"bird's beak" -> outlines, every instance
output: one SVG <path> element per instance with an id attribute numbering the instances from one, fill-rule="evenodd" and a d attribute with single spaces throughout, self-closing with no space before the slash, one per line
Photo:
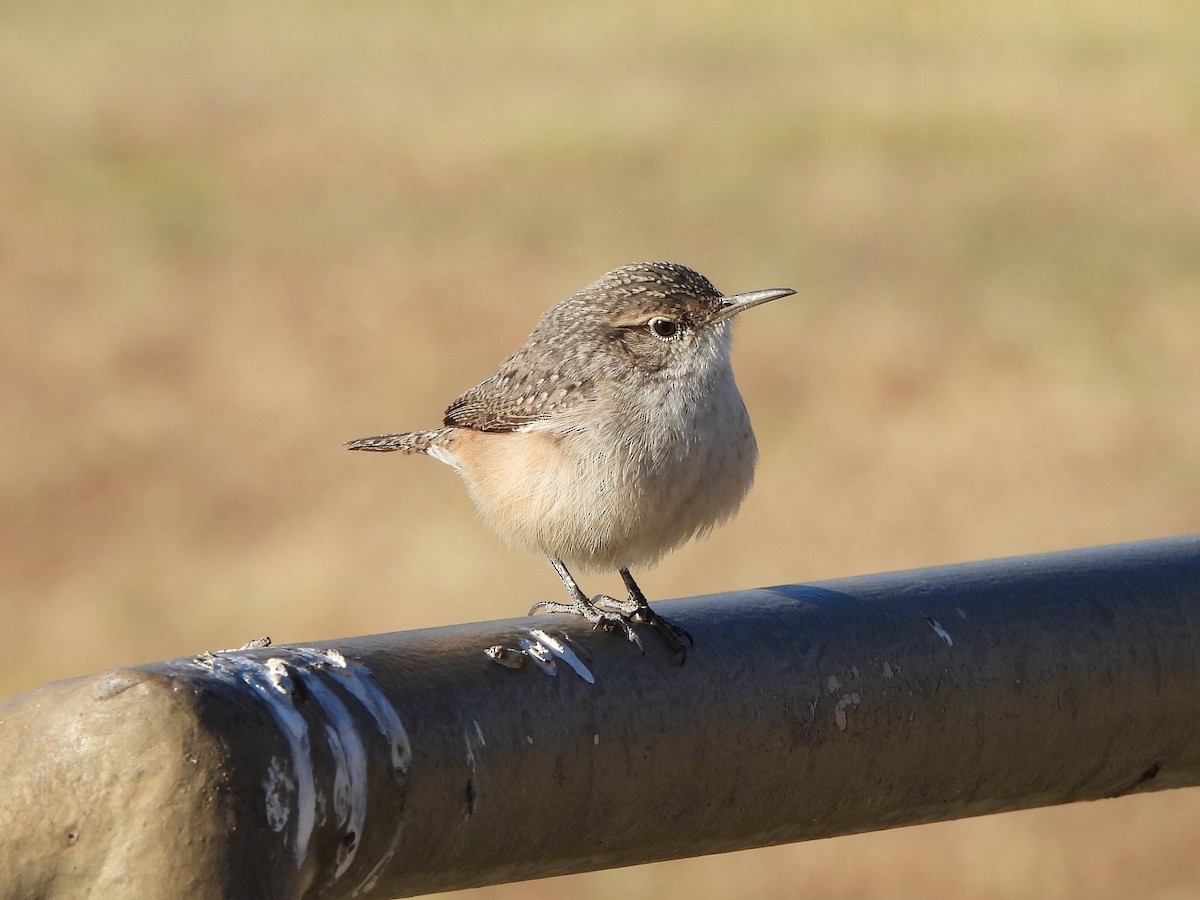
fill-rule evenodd
<path id="1" fill-rule="evenodd" d="M 715 324 L 753 307 L 784 297 L 795 294 L 794 290 L 786 288 L 774 288 L 754 291 L 730 296 L 723 297 L 716 311 L 708 322 Z"/>

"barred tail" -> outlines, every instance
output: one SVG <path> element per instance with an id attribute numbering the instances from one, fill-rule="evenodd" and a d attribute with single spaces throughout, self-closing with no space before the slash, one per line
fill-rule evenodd
<path id="1" fill-rule="evenodd" d="M 443 437 L 451 429 L 441 429 L 432 431 L 423 431 L 366 437 L 346 442 L 345 449 L 381 452 L 399 451 L 407 454 L 418 453 L 427 453 L 439 438 Z"/>

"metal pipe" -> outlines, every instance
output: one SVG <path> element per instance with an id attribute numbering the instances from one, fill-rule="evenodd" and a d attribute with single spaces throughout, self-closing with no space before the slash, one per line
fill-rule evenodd
<path id="1" fill-rule="evenodd" d="M 1200 535 L 1052 554 L 754 590 L 664 603 L 659 608 L 696 638 L 683 668 L 651 631 L 643 655 L 621 635 L 592 631 L 584 622 L 549 616 L 223 653 L 148 665 L 51 685 L 0 706 L 0 897 L 118 896 L 394 897 L 704 854 L 1200 783 Z"/>

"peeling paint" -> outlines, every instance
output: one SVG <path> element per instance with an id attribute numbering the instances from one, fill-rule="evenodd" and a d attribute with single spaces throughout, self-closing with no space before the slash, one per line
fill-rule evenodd
<path id="1" fill-rule="evenodd" d="M 508 648 L 501 645 L 494 645 L 485 649 L 484 653 L 491 659 L 506 668 L 515 669 L 523 668 L 527 663 L 529 659 L 524 651 L 513 648 Z"/>
<path id="2" fill-rule="evenodd" d="M 846 710 L 850 707 L 857 707 L 861 701 L 861 695 L 857 692 L 852 692 L 847 694 L 843 694 L 836 705 L 835 710 L 835 721 L 839 730 L 846 730 L 848 725 L 848 718 Z"/>

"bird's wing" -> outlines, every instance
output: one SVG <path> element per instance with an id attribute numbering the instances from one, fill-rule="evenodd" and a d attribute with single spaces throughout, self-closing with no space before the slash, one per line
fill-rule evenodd
<path id="1" fill-rule="evenodd" d="M 444 417 L 444 425 L 489 432 L 508 432 L 550 420 L 591 400 L 595 394 L 591 382 L 554 373 L 545 373 L 506 363 L 497 374 L 467 391 L 449 406 Z"/>

